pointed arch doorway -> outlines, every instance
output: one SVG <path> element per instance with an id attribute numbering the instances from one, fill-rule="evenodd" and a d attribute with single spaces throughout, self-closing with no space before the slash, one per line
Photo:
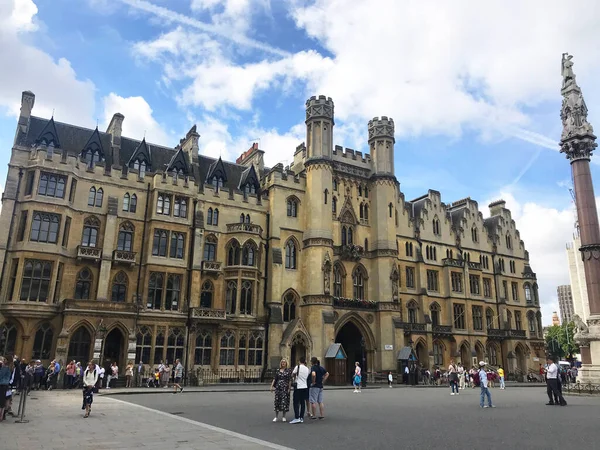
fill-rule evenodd
<path id="1" fill-rule="evenodd" d="M 290 365 L 293 366 L 298 365 L 300 357 L 308 358 L 308 350 L 307 345 L 302 335 L 298 334 L 293 338 L 291 345 L 291 352 Z"/>
<path id="2" fill-rule="evenodd" d="M 111 363 L 116 362 L 119 368 L 119 372 L 123 372 L 124 367 L 123 354 L 124 354 L 123 349 L 125 340 L 123 334 L 120 329 L 114 328 L 105 337 L 103 349 L 103 360 L 102 365 L 105 369 L 107 374 L 110 373 Z"/>
<path id="3" fill-rule="evenodd" d="M 347 356 L 347 363 L 346 374 L 347 382 L 351 383 L 355 370 L 355 362 L 359 362 L 361 367 L 363 379 L 365 381 L 368 368 L 367 365 L 368 358 L 367 357 L 367 341 L 358 327 L 352 321 L 348 321 L 338 332 L 336 336 L 335 342 L 341 344 Z"/>

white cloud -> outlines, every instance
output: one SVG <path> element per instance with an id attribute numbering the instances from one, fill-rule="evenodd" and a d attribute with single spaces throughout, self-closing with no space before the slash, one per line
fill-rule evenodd
<path id="1" fill-rule="evenodd" d="M 266 12 L 270 11 L 270 0 L 192 0 L 191 5 L 192 11 L 199 12 L 210 12 L 212 22 L 220 28 L 229 30 L 242 35 L 247 33 L 251 24 L 251 16 L 259 9 Z"/>
<path id="2" fill-rule="evenodd" d="M 56 61 L 49 55 L 25 42 L 22 35 L 37 29 L 36 18 L 37 8 L 31 0 L 10 0 L 6 2 L 0 2 L 0 59 L 3 63 L 0 73 L 0 108 L 4 108 L 11 115 L 18 115 L 20 106 L 20 92 L 31 89 L 36 95 L 36 103 L 34 109 L 34 115 L 49 116 L 54 112 L 57 120 L 89 126 L 93 124 L 94 98 L 95 87 L 91 81 L 79 79 L 68 60 L 61 58 Z"/>
<path id="3" fill-rule="evenodd" d="M 111 93 L 103 99 L 104 105 L 104 127 L 108 126 L 114 114 L 118 112 L 125 116 L 122 133 L 125 136 L 140 140 L 145 136 L 147 141 L 161 145 L 168 145 L 170 138 L 159 123 L 154 118 L 152 114 L 153 112 L 150 106 L 143 97 L 138 96 L 124 98 L 114 93 Z"/>
<path id="4" fill-rule="evenodd" d="M 551 324 L 552 311 L 558 311 L 558 300 L 556 291 L 557 285 L 570 284 L 565 244 L 571 241 L 573 236 L 575 216 L 572 207 L 562 209 L 544 206 L 533 202 L 519 200 L 511 192 L 501 192 L 496 198 L 503 198 L 506 202 L 506 206 L 510 211 L 530 256 L 530 264 L 537 276 L 544 324 Z"/>

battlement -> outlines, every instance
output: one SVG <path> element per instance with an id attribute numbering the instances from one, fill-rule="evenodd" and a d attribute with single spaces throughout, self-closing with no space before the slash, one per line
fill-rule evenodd
<path id="1" fill-rule="evenodd" d="M 394 140 L 394 136 L 395 128 L 393 119 L 386 116 L 382 116 L 381 118 L 377 117 L 374 118 L 368 122 L 369 141 L 373 139 L 382 138 L 389 138 Z"/>
<path id="2" fill-rule="evenodd" d="M 343 158 L 361 162 L 365 164 L 371 164 L 371 158 L 370 154 L 364 154 L 360 151 L 356 151 L 350 148 L 344 148 L 341 146 L 337 145 L 334 147 L 333 154 L 335 156 L 340 156 Z"/>
<path id="3" fill-rule="evenodd" d="M 319 118 L 324 119 L 334 120 L 334 103 L 331 97 L 327 97 L 323 95 L 317 96 L 319 97 L 314 96 L 310 97 L 306 102 L 306 121 Z"/>

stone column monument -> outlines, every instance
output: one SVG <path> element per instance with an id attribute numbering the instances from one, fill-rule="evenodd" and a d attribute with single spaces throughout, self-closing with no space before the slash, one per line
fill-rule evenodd
<path id="1" fill-rule="evenodd" d="M 563 97 L 561 112 L 563 127 L 560 143 L 560 152 L 565 154 L 571 165 L 581 242 L 580 250 L 584 266 L 590 309 L 590 315 L 587 327 L 581 320 L 577 327 L 576 340 L 580 346 L 583 366 L 578 379 L 583 383 L 600 383 L 600 230 L 590 167 L 590 160 L 592 153 L 597 146 L 592 126 L 587 121 L 587 108 L 580 88 L 577 83 L 573 68 L 572 56 L 564 52 L 562 56 L 562 75 L 563 79 L 561 93 Z"/>

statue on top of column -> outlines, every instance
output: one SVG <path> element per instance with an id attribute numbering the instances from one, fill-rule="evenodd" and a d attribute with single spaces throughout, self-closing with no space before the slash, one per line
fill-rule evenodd
<path id="1" fill-rule="evenodd" d="M 573 56 L 563 52 L 562 56 L 561 67 L 561 71 L 563 78 L 563 83 L 562 88 L 564 89 L 572 84 L 576 84 L 576 78 L 572 68 L 573 64 L 572 60 Z"/>

